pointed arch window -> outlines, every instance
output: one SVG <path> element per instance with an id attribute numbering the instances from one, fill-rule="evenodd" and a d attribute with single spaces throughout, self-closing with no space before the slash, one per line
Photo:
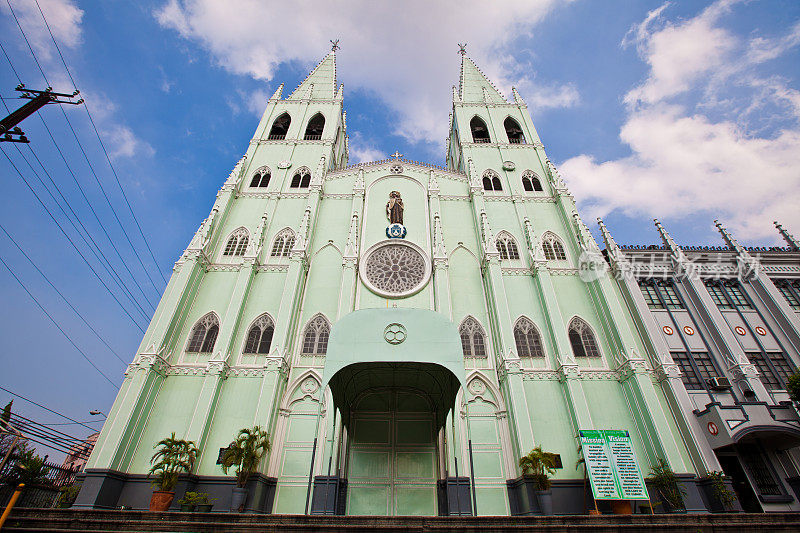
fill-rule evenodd
<path id="1" fill-rule="evenodd" d="M 325 117 L 320 113 L 318 113 L 313 116 L 309 122 L 305 131 L 304 140 L 320 140 L 324 129 L 325 121 Z"/>
<path id="2" fill-rule="evenodd" d="M 495 243 L 501 259 L 507 259 L 516 260 L 520 259 L 518 248 L 514 239 L 511 235 L 506 232 L 502 232 L 498 234 Z"/>
<path id="3" fill-rule="evenodd" d="M 491 191 L 502 191 L 502 185 L 498 174 L 492 170 L 486 170 L 483 175 L 482 181 L 484 190 Z"/>
<path id="4" fill-rule="evenodd" d="M 328 342 L 330 331 L 330 325 L 323 315 L 316 315 L 308 324 L 305 329 L 303 337 L 303 342 L 301 352 L 302 355 L 326 355 Z"/>
<path id="5" fill-rule="evenodd" d="M 263 314 L 255 320 L 249 330 L 243 354 L 268 354 L 270 349 L 274 331 L 274 324 L 271 318 L 267 315 Z"/>
<path id="6" fill-rule="evenodd" d="M 212 353 L 219 331 L 219 321 L 216 313 L 210 312 L 202 317 L 195 325 L 192 330 L 189 341 L 187 345 L 186 352 L 191 353 Z"/>
<path id="7" fill-rule="evenodd" d="M 489 134 L 488 129 L 485 123 L 480 117 L 474 116 L 470 122 L 470 126 L 474 144 L 475 143 L 489 143 L 491 142 Z"/>
<path id="8" fill-rule="evenodd" d="M 269 184 L 271 177 L 270 170 L 266 167 L 262 167 L 254 173 L 250 183 L 250 188 L 266 188 Z"/>
<path id="9" fill-rule="evenodd" d="M 535 191 L 538 192 L 544 191 L 540 180 L 533 172 L 528 170 L 523 173 L 522 178 L 523 189 L 526 191 L 531 192 Z"/>
<path id="10" fill-rule="evenodd" d="M 292 119 L 288 113 L 284 113 L 277 117 L 274 121 L 267 140 L 281 140 L 285 139 Z"/>
<path id="11" fill-rule="evenodd" d="M 570 323 L 568 330 L 568 334 L 573 353 L 575 357 L 600 357 L 600 352 L 593 332 L 588 324 L 583 320 L 576 317 Z"/>
<path id="12" fill-rule="evenodd" d="M 566 256 L 563 244 L 557 236 L 549 232 L 542 236 L 542 245 L 545 257 L 548 260 L 566 260 Z"/>
<path id="13" fill-rule="evenodd" d="M 247 248 L 249 240 L 249 233 L 246 228 L 239 228 L 229 237 L 223 252 L 223 256 L 234 257 L 243 256 Z"/>
<path id="14" fill-rule="evenodd" d="M 310 184 L 311 176 L 310 170 L 305 167 L 300 167 L 294 175 L 292 179 L 290 184 L 290 188 L 308 188 Z"/>
<path id="15" fill-rule="evenodd" d="M 516 144 L 524 144 L 526 143 L 524 135 L 522 130 L 517 121 L 511 117 L 507 117 L 504 122 L 504 126 L 507 136 L 509 143 Z"/>
<path id="16" fill-rule="evenodd" d="M 486 349 L 485 332 L 477 320 L 472 317 L 468 317 L 462 323 L 459 329 L 462 346 L 463 355 L 466 357 L 486 357 Z"/>
<path id="17" fill-rule="evenodd" d="M 295 236 L 293 231 L 287 228 L 281 231 L 276 237 L 273 243 L 270 255 L 272 257 L 288 257 L 295 242 Z"/>
<path id="18" fill-rule="evenodd" d="M 514 328 L 514 337 L 518 355 L 520 357 L 544 357 L 544 352 L 540 334 L 532 321 L 522 316 L 517 322 Z"/>

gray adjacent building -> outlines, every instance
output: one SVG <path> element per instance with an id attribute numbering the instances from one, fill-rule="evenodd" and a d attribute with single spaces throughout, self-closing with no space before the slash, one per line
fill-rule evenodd
<path id="1" fill-rule="evenodd" d="M 718 221 L 724 246 L 678 246 L 660 222 L 654 221 L 663 245 L 618 246 L 601 219 L 600 228 L 606 247 L 604 253 L 648 350 L 659 359 L 651 362 L 698 472 L 724 471 L 731 478 L 743 509 L 751 512 L 800 510 L 800 418 L 786 391 L 787 380 L 800 366 L 800 243 L 776 222 L 776 227 L 787 243 L 786 247 L 743 247 Z"/>

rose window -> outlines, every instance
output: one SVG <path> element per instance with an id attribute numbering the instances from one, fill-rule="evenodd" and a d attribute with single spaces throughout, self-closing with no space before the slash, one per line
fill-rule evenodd
<path id="1" fill-rule="evenodd" d="M 410 246 L 395 244 L 390 244 L 378 248 L 367 257 L 365 267 L 365 276 L 368 282 L 379 291 L 391 295 L 401 295 L 409 293 L 420 287 L 427 274 L 426 262 L 422 254 Z"/>

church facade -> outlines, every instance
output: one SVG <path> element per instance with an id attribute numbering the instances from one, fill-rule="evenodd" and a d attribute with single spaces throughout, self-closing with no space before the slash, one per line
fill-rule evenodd
<path id="1" fill-rule="evenodd" d="M 690 439 L 702 438 L 687 413 L 686 387 L 663 363 L 671 349 L 653 341 L 653 328 L 645 327 L 627 288 L 612 275 L 617 263 L 608 264 L 575 207 L 574 200 L 544 150 L 525 103 L 515 89 L 509 102 L 464 54 L 453 102 L 445 168 L 395 157 L 350 166 L 342 86 L 337 84 L 335 51 L 327 55 L 294 92 L 284 98 L 282 85 L 271 98 L 246 152 L 219 191 L 212 208 L 178 262 L 93 451 L 77 506 L 146 508 L 151 493 L 146 475 L 154 444 L 172 433 L 196 443 L 201 451 L 197 465 L 176 489 L 208 491 L 226 509 L 234 479 L 223 475 L 217 458 L 239 429 L 258 425 L 270 432 L 272 447 L 252 480 L 247 509 L 255 512 L 396 515 L 482 514 L 487 515 L 534 514 L 541 511 L 529 495 L 517 461 L 537 446 L 559 455 L 552 488 L 555 513 L 584 513 L 591 501 L 579 462 L 578 430 L 613 429 L 628 431 L 643 475 L 662 460 L 680 477 L 689 511 L 706 511 L 701 478 L 720 467 Z"/>

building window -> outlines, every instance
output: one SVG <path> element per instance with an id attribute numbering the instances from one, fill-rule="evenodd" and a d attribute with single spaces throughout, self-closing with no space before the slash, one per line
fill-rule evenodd
<path id="1" fill-rule="evenodd" d="M 330 326 L 324 316 L 318 314 L 309 322 L 305 329 L 301 354 L 304 355 L 326 355 L 330 330 Z"/>
<path id="2" fill-rule="evenodd" d="M 304 136 L 304 140 L 321 140 L 324 128 L 325 122 L 325 118 L 321 113 L 317 113 L 312 117 L 307 126 Z"/>
<path id="3" fill-rule="evenodd" d="M 507 136 L 509 143 L 516 144 L 525 144 L 525 140 L 523 132 L 517 121 L 510 117 L 507 117 L 504 122 L 504 126 Z"/>
<path id="4" fill-rule="evenodd" d="M 512 236 L 505 232 L 501 232 L 497 237 L 495 245 L 500 254 L 500 258 L 507 260 L 509 259 L 514 260 L 520 259 L 518 248 Z"/>
<path id="5" fill-rule="evenodd" d="M 743 292 L 742 288 L 738 285 L 726 285 L 725 287 L 732 302 L 737 308 L 742 309 L 752 309 L 752 308 Z"/>
<path id="6" fill-rule="evenodd" d="M 192 330 L 186 352 L 193 353 L 212 353 L 219 330 L 219 322 L 216 314 L 212 312 L 202 317 L 195 325 Z"/>
<path id="7" fill-rule="evenodd" d="M 542 236 L 542 245 L 545 257 L 548 260 L 566 260 L 566 256 L 564 247 L 559 238 L 552 233 L 549 232 Z"/>
<path id="8" fill-rule="evenodd" d="M 594 335 L 588 324 L 583 320 L 576 317 L 571 322 L 569 326 L 568 333 L 574 356 L 577 357 L 598 357 L 601 355 Z"/>
<path id="9" fill-rule="evenodd" d="M 526 191 L 531 192 L 535 191 L 539 192 L 543 191 L 540 179 L 532 172 L 528 170 L 523 173 L 522 179 L 523 189 Z"/>
<path id="10" fill-rule="evenodd" d="M 726 297 L 721 287 L 715 284 L 707 284 L 707 289 L 713 300 L 719 309 L 733 309 L 733 306 L 729 302 Z"/>
<path id="11" fill-rule="evenodd" d="M 270 170 L 267 168 L 261 168 L 255 172 L 251 180 L 250 185 L 251 188 L 265 188 L 268 186 L 271 176 Z"/>
<path id="12" fill-rule="evenodd" d="M 659 284 L 658 289 L 660 292 L 666 306 L 670 309 L 682 309 L 684 308 L 678 296 L 676 287 L 670 282 Z"/>
<path id="13" fill-rule="evenodd" d="M 787 302 L 794 311 L 800 311 L 800 301 L 796 295 L 797 287 L 790 287 L 790 282 L 785 280 L 783 281 L 778 281 L 776 284 L 779 290 L 780 290 Z"/>
<path id="14" fill-rule="evenodd" d="M 654 310 L 663 310 L 664 308 L 659 297 L 656 289 L 651 280 L 639 280 L 639 285 L 645 300 L 649 309 Z"/>
<path id="15" fill-rule="evenodd" d="M 268 139 L 269 140 L 281 140 L 285 139 L 292 119 L 288 113 L 284 113 L 274 120 Z"/>
<path id="16" fill-rule="evenodd" d="M 497 173 L 491 170 L 488 170 L 484 172 L 482 180 L 484 190 L 491 191 L 502 191 L 502 187 L 500 179 Z"/>
<path id="17" fill-rule="evenodd" d="M 308 188 L 310 183 L 311 177 L 309 169 L 305 167 L 301 167 L 294 175 L 292 179 L 290 184 L 290 188 Z"/>
<path id="18" fill-rule="evenodd" d="M 274 331 L 274 323 L 268 315 L 265 314 L 258 317 L 249 330 L 243 354 L 268 354 L 270 349 Z"/>
<path id="19" fill-rule="evenodd" d="M 681 378 L 687 390 L 700 390 L 704 389 L 703 379 L 695 370 L 685 352 L 672 352 L 671 355 L 673 360 L 679 367 L 681 371 Z"/>
<path id="20" fill-rule="evenodd" d="M 514 335 L 517 351 L 519 357 L 544 357 L 544 352 L 540 335 L 534 324 L 528 319 L 523 317 L 518 320 L 514 328 Z"/>
<path id="21" fill-rule="evenodd" d="M 244 228 L 238 228 L 229 238 L 223 252 L 223 256 L 228 256 L 232 257 L 237 256 L 243 256 L 247 247 L 249 239 L 249 232 Z"/>
<path id="22" fill-rule="evenodd" d="M 471 119 L 470 123 L 470 127 L 474 143 L 489 143 L 491 142 L 487 127 L 484 121 L 480 118 L 476 116 Z"/>
<path id="23" fill-rule="evenodd" d="M 461 339 L 463 355 L 466 357 L 486 357 L 486 349 L 485 334 L 483 329 L 477 321 L 472 317 L 468 317 L 462 323 L 459 329 Z"/>
<path id="24" fill-rule="evenodd" d="M 287 228 L 281 231 L 276 237 L 273 243 L 270 255 L 272 257 L 288 257 L 295 242 L 295 236 L 293 231 Z"/>
<path id="25" fill-rule="evenodd" d="M 784 385 L 793 371 L 791 366 L 782 352 L 768 352 L 769 362 L 773 364 L 771 368 L 761 352 L 747 352 L 748 360 L 757 367 L 761 375 L 761 380 L 767 389 L 772 390 L 785 390 Z"/>
<path id="26" fill-rule="evenodd" d="M 739 454 L 759 494 L 765 496 L 782 496 L 783 492 L 771 469 L 764 459 L 763 454 L 757 447 L 751 444 L 738 445 Z"/>

